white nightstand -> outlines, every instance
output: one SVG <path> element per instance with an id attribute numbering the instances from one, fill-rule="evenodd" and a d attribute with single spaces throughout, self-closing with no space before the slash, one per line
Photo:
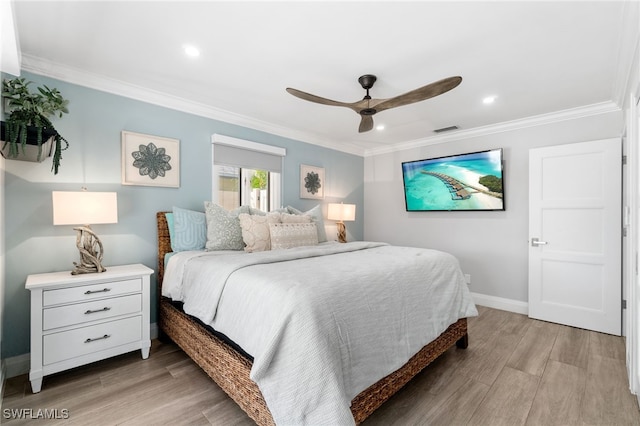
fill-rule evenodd
<path id="1" fill-rule="evenodd" d="M 107 271 L 102 273 L 71 275 L 70 271 L 29 275 L 25 286 L 31 293 L 31 365 L 29 377 L 33 392 L 40 392 L 44 376 L 141 348 L 143 360 L 148 357 L 151 344 L 150 339 L 150 276 L 154 270 L 140 264 L 107 267 Z"/>

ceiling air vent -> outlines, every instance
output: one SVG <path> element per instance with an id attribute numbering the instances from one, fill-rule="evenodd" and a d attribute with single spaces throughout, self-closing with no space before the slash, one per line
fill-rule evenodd
<path id="1" fill-rule="evenodd" d="M 433 130 L 435 133 L 439 133 L 456 130 L 460 128 L 459 127 L 455 125 L 451 126 Z"/>

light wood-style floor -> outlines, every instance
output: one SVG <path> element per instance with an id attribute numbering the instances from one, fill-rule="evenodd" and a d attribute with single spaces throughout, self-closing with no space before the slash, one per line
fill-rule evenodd
<path id="1" fill-rule="evenodd" d="M 640 412 L 635 398 L 628 390 L 622 338 L 529 319 L 525 316 L 479 306 L 480 316 L 469 320 L 470 346 L 465 350 L 453 348 L 421 373 L 366 421 L 364 426 L 383 425 L 640 425 Z M 252 421 L 175 345 L 154 341 L 150 358 L 142 361 L 139 351 L 46 377 L 40 394 L 32 394 L 26 374 L 6 381 L 0 422 L 11 425 L 30 423 L 24 420 L 7 419 L 7 409 L 47 409 L 68 410 L 68 420 L 31 420 L 34 424 L 117 425 L 252 425 Z"/>

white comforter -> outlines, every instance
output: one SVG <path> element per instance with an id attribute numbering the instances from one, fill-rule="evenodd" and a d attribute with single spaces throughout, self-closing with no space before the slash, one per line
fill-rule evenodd
<path id="1" fill-rule="evenodd" d="M 184 302 L 184 310 L 228 336 L 255 358 L 250 376 L 258 385 L 277 425 L 349 425 L 354 423 L 349 404 L 356 395 L 381 378 L 401 367 L 412 356 L 460 318 L 478 315 L 456 259 L 449 254 L 434 250 L 391 246 L 378 243 L 354 242 L 255 253 L 184 252 L 175 254 L 166 267 L 162 294 Z"/>

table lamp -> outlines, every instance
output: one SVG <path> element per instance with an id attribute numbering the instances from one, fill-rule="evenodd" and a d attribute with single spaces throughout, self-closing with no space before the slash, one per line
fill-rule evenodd
<path id="1" fill-rule="evenodd" d="M 330 220 L 336 220 L 338 229 L 338 241 L 342 243 L 346 243 L 346 230 L 345 226 L 344 221 L 355 221 L 355 216 L 356 204 L 330 203 L 328 206 L 328 211 L 327 218 Z"/>
<path id="2" fill-rule="evenodd" d="M 76 268 L 70 274 L 100 273 L 107 270 L 101 264 L 104 252 L 102 243 L 98 237 L 92 230 L 89 224 L 106 224 L 118 222 L 117 209 L 117 192 L 94 192 L 84 191 L 74 192 L 52 191 L 53 209 L 53 225 L 81 225 L 73 228 L 77 233 L 76 244 L 80 254 L 80 263 L 73 262 Z"/>

